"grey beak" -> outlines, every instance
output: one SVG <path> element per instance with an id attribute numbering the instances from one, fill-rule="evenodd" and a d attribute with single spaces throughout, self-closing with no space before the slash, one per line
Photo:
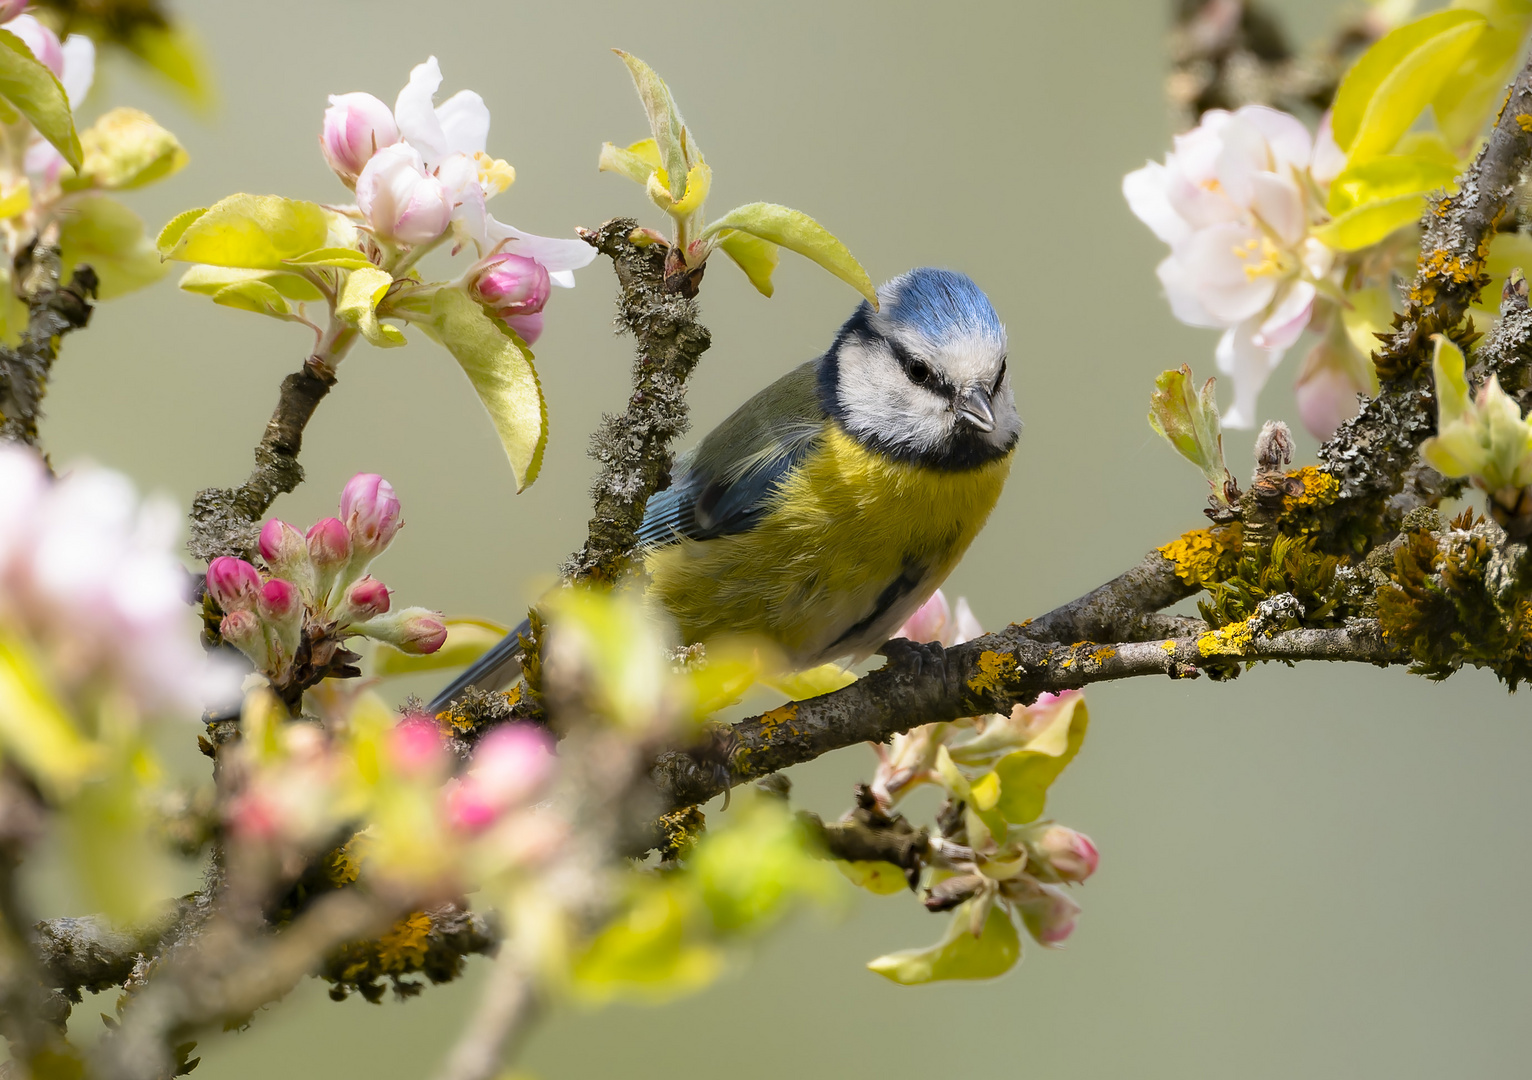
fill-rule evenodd
<path id="1" fill-rule="evenodd" d="M 983 388 L 973 387 L 960 392 L 955 400 L 954 409 L 959 418 L 966 421 L 981 432 L 987 433 L 995 431 L 995 420 L 989 397 Z"/>

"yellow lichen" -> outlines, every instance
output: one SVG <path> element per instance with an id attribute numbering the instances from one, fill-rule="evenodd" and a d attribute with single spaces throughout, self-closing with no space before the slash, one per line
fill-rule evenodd
<path id="1" fill-rule="evenodd" d="M 1472 260 L 1468 260 L 1444 250 L 1436 250 L 1420 262 L 1420 269 L 1424 277 L 1449 281 L 1456 284 L 1464 284 L 1476 279 L 1482 270 L 1482 254 Z"/>
<path id="2" fill-rule="evenodd" d="M 970 689 L 979 693 L 997 692 L 1003 688 L 1006 682 L 1017 670 L 1017 661 L 1012 655 L 993 651 L 983 651 L 978 660 L 978 673 L 969 680 L 967 684 Z"/>
<path id="3" fill-rule="evenodd" d="M 1284 511 L 1290 512 L 1297 509 L 1312 509 L 1331 503 L 1338 494 L 1340 485 L 1333 475 L 1315 466 L 1305 466 L 1288 475 L 1299 480 L 1303 486 L 1302 494 L 1284 497 Z"/>
<path id="4" fill-rule="evenodd" d="M 379 940 L 379 964 L 385 972 L 402 974 L 419 969 L 426 959 L 431 923 L 429 916 L 423 912 L 415 912 L 397 922 Z"/>
<path id="5" fill-rule="evenodd" d="M 759 722 L 761 726 L 763 739 L 770 741 L 777 733 L 778 729 L 784 725 L 788 725 L 789 733 L 796 733 L 796 729 L 790 725 L 796 720 L 799 706 L 795 703 L 788 703 L 762 715 Z"/>
<path id="6" fill-rule="evenodd" d="M 1198 640 L 1198 649 L 1204 658 L 1219 656 L 1244 656 L 1253 643 L 1256 624 L 1257 620 L 1253 618 L 1244 622 L 1236 623 L 1202 634 Z"/>
<path id="7" fill-rule="evenodd" d="M 349 885 L 358 879 L 363 855 L 362 847 L 365 840 L 363 834 L 358 833 L 342 846 L 331 851 L 326 857 L 325 866 L 326 875 L 332 884 L 339 886 Z"/>
<path id="8" fill-rule="evenodd" d="M 1515 119 L 1523 132 L 1532 133 L 1532 114 L 1521 113 L 1516 115 Z"/>
<path id="9" fill-rule="evenodd" d="M 1167 653 L 1173 653 L 1176 651 L 1177 645 L 1174 640 L 1165 640 L 1160 647 Z"/>
<path id="10" fill-rule="evenodd" d="M 1241 549 L 1242 531 L 1239 523 L 1228 526 L 1188 531 L 1176 540 L 1158 548 L 1159 553 L 1174 563 L 1176 575 L 1189 584 L 1201 586 L 1220 580 L 1232 571 Z"/>
<path id="11" fill-rule="evenodd" d="M 1097 649 L 1090 654 L 1090 658 L 1098 664 L 1104 663 L 1107 660 L 1117 655 L 1117 650 L 1109 646 L 1104 646 Z"/>

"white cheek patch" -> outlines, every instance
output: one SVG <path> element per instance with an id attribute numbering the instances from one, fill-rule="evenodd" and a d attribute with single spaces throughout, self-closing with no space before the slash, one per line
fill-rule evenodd
<path id="1" fill-rule="evenodd" d="M 853 434 L 919 452 L 937 450 L 950 437 L 955 419 L 948 402 L 933 392 L 912 384 L 899 364 L 884 349 L 869 349 L 857 342 L 846 342 L 839 354 L 838 398 L 844 413 L 843 422 Z"/>

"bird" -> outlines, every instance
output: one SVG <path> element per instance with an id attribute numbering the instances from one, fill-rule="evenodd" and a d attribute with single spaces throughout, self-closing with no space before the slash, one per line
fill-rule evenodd
<path id="1" fill-rule="evenodd" d="M 648 598 L 666 611 L 687 644 L 729 635 L 752 635 L 772 641 L 795 671 L 838 660 L 854 664 L 878 651 L 949 575 L 986 522 L 1008 477 L 1022 426 L 1007 372 L 1007 333 L 988 297 L 970 277 L 956 271 L 919 267 L 879 287 L 877 308 L 864 300 L 839 330 L 828 350 L 759 391 L 674 464 L 669 485 L 649 498 L 638 534 Z M 438 714 L 467 688 L 500 689 L 520 676 L 522 623 L 435 697 L 428 710 Z"/>

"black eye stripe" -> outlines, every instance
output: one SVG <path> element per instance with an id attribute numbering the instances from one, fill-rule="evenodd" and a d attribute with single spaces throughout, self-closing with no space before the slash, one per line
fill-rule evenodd
<path id="1" fill-rule="evenodd" d="M 953 392 L 941 375 L 932 365 L 914 355 L 901 343 L 889 337 L 886 342 L 895 360 L 901 365 L 910 381 L 927 389 L 950 396 Z"/>
<path id="2" fill-rule="evenodd" d="M 1005 379 L 1007 370 L 1006 365 L 1006 360 L 1004 357 L 1000 366 L 999 372 L 993 385 L 991 392 L 992 395 L 998 393 L 1001 385 Z"/>

